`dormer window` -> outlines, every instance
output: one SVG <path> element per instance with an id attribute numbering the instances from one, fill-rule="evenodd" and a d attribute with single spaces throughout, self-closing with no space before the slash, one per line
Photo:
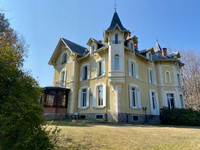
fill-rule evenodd
<path id="1" fill-rule="evenodd" d="M 130 44 L 130 49 L 134 50 L 133 49 L 133 46 L 134 48 L 133 43 Z"/>
<path id="2" fill-rule="evenodd" d="M 115 34 L 115 44 L 118 44 L 118 34 Z"/>
<path id="3" fill-rule="evenodd" d="M 62 55 L 61 60 L 61 64 L 65 64 L 67 61 L 67 53 L 65 51 Z"/>
<path id="4" fill-rule="evenodd" d="M 95 46 L 92 46 L 92 52 L 95 51 Z"/>
<path id="5" fill-rule="evenodd" d="M 152 60 L 152 56 L 150 52 L 149 55 L 149 59 Z"/>

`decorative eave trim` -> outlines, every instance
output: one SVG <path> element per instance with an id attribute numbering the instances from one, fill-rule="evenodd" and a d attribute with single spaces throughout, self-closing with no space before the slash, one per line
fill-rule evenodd
<path id="1" fill-rule="evenodd" d="M 156 59 L 158 60 L 153 60 L 153 62 L 163 62 L 163 61 L 167 62 L 168 60 L 168 62 L 172 61 L 176 61 L 176 62 L 180 63 L 180 65 L 181 67 L 185 65 L 185 64 L 180 61 L 181 60 L 175 59 Z"/>
<path id="2" fill-rule="evenodd" d="M 90 38 L 87 43 L 88 46 L 91 46 L 91 41 L 92 41 L 98 44 L 103 45 L 103 44 L 99 42 L 92 38 Z"/>

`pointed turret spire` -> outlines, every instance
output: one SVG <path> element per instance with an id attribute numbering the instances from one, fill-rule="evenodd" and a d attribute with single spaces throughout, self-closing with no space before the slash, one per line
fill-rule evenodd
<path id="1" fill-rule="evenodd" d="M 112 19 L 110 26 L 107 30 L 114 30 L 115 26 L 118 25 L 121 31 L 122 30 L 126 30 L 128 29 L 124 28 L 117 13 L 118 12 L 115 12 Z"/>
<path id="2" fill-rule="evenodd" d="M 158 40 L 157 40 L 155 48 L 155 52 L 162 52 L 161 48 L 158 42 Z"/>

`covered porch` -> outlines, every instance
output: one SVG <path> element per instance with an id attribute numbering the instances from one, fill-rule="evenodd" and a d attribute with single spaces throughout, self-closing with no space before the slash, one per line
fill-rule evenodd
<path id="1" fill-rule="evenodd" d="M 68 102 L 68 97 L 70 89 L 64 88 L 65 87 L 61 87 L 49 86 L 51 87 L 46 87 L 42 88 L 43 90 L 43 95 L 41 97 L 40 103 L 42 104 L 45 110 L 45 117 L 47 120 L 58 119 L 64 119 L 67 112 Z"/>

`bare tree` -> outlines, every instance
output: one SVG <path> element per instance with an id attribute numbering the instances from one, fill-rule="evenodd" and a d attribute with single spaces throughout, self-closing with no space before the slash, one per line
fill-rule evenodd
<path id="1" fill-rule="evenodd" d="M 182 58 L 181 59 L 184 64 L 185 64 L 182 69 L 182 75 L 184 91 L 184 96 L 185 100 L 186 108 L 192 108 L 200 111 L 200 53 L 195 51 L 187 50 L 188 51 L 183 51 L 181 54 Z"/>

